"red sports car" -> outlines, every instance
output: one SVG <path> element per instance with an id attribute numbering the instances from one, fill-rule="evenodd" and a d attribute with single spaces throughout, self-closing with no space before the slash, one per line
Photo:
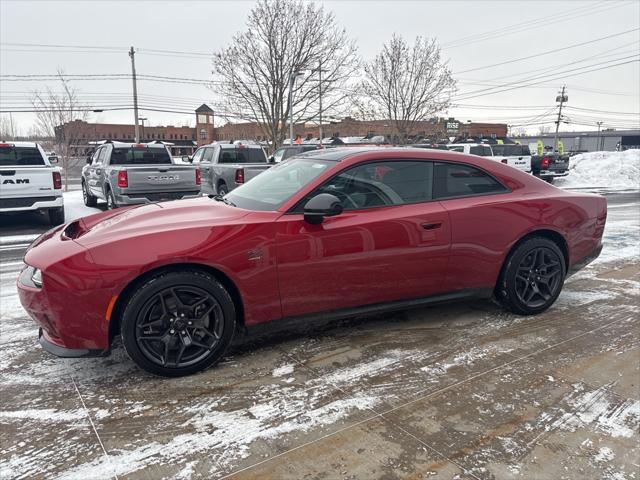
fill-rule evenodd
<path id="1" fill-rule="evenodd" d="M 113 337 L 120 334 L 129 356 L 142 368 L 158 375 L 179 376 L 202 370 L 219 360 L 235 334 L 275 320 L 345 317 L 471 297 L 493 297 L 516 314 L 535 314 L 550 308 L 560 293 L 566 276 L 598 256 L 608 209 L 602 196 L 562 191 L 532 176 L 492 160 L 448 151 L 398 148 L 349 148 L 313 151 L 277 165 L 228 194 L 114 210 L 86 217 L 45 233 L 32 244 L 25 257 L 26 266 L 17 281 L 22 305 L 40 326 L 40 344 L 58 357 L 108 355 Z"/>

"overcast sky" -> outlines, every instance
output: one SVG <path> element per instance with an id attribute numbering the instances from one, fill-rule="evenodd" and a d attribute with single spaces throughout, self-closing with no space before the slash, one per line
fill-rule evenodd
<path id="1" fill-rule="evenodd" d="M 556 92 L 566 82 L 569 99 L 566 114 L 573 123 L 561 126 L 563 130 L 595 129 L 598 119 L 606 126 L 639 128 L 640 96 L 640 0 L 594 2 L 580 1 L 321 1 L 356 42 L 364 60 L 372 58 L 395 31 L 411 40 L 417 35 L 436 37 L 459 83 L 454 105 L 447 114 L 463 121 L 489 121 L 528 126 L 530 132 L 537 132 L 541 122 L 553 122 Z M 206 80 L 211 78 L 211 60 L 206 54 L 227 45 L 233 34 L 247 28 L 246 19 L 253 1 L 58 1 L 0 0 L 0 75 L 54 74 L 60 67 L 68 74 L 129 74 L 128 46 L 136 46 L 137 73 Z M 165 109 L 190 112 L 203 102 L 215 106 L 214 94 L 203 85 L 140 81 L 137 87 L 143 103 Z M 131 104 L 131 80 L 122 79 L 106 81 L 74 80 L 83 100 L 95 106 Z M 49 83 L 40 81 L 9 81 L 9 77 L 0 77 L 0 111 L 30 108 L 30 92 Z M 180 124 L 194 120 L 192 115 L 144 111 L 140 113 L 153 125 Z M 119 123 L 133 123 L 133 111 L 115 111 L 92 114 L 89 120 Z M 24 134 L 28 132 L 33 114 L 12 114 Z M 507 64 L 482 68 L 558 49 L 562 50 Z M 189 52 L 191 56 L 153 51 L 148 49 Z"/>

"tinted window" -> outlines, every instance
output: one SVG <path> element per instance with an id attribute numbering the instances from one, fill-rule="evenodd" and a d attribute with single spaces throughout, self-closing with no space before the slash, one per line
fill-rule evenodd
<path id="1" fill-rule="evenodd" d="M 0 166 L 27 166 L 44 165 L 45 163 L 40 151 L 34 147 L 24 147 L 4 146 L 0 148 Z"/>
<path id="2" fill-rule="evenodd" d="M 492 154 L 491 148 L 487 146 L 481 145 L 477 146 L 471 146 L 470 149 L 470 154 L 481 156 L 491 156 Z"/>
<path id="3" fill-rule="evenodd" d="M 267 159 L 262 148 L 235 148 L 233 149 L 222 149 L 218 161 L 220 163 L 266 163 Z"/>
<path id="4" fill-rule="evenodd" d="M 457 147 L 447 147 L 449 151 L 454 151 L 463 153 L 464 151 L 464 147 L 460 146 L 455 146 Z"/>
<path id="5" fill-rule="evenodd" d="M 495 156 L 515 156 L 530 155 L 528 148 L 521 145 L 493 145 L 492 148 Z"/>
<path id="6" fill-rule="evenodd" d="M 389 161 L 364 164 L 345 171 L 329 180 L 308 198 L 319 193 L 331 193 L 340 199 L 345 210 L 349 210 L 391 205 L 422 202 L 431 200 L 433 166 L 432 162 L 424 161 Z"/>
<path id="7" fill-rule="evenodd" d="M 111 155 L 110 165 L 138 165 L 161 164 L 172 164 L 171 159 L 166 149 L 164 148 L 143 148 L 114 148 Z"/>
<path id="8" fill-rule="evenodd" d="M 442 198 L 475 195 L 480 195 L 490 193 L 504 192 L 507 189 L 489 175 L 476 168 L 470 166 L 452 163 L 436 163 L 434 169 L 434 184 L 433 188 L 434 198 Z"/>
<path id="9" fill-rule="evenodd" d="M 434 168 L 433 189 L 433 198 L 461 197 L 471 195 L 483 195 L 489 193 L 499 193 L 508 190 L 492 177 L 482 171 L 470 166 L 453 163 L 436 163 Z"/>

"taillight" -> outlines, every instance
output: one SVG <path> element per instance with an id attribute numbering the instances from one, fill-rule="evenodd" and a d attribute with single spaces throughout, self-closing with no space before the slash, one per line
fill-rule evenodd
<path id="1" fill-rule="evenodd" d="M 235 175 L 235 183 L 238 184 L 243 184 L 245 180 L 244 173 L 244 169 L 242 168 L 238 169 L 237 168 Z"/>
<path id="2" fill-rule="evenodd" d="M 127 188 L 128 186 L 128 178 L 127 171 L 125 170 L 121 170 L 118 172 L 117 183 L 118 187 L 123 188 Z"/>
<path id="3" fill-rule="evenodd" d="M 541 167 L 542 169 L 546 169 L 549 167 L 550 163 L 550 158 L 548 157 L 543 157 L 542 161 L 541 162 Z"/>
<path id="4" fill-rule="evenodd" d="M 201 171 L 198 169 L 196 169 L 195 172 L 195 179 L 196 185 L 201 185 Z"/>
<path id="5" fill-rule="evenodd" d="M 53 185 L 54 189 L 61 189 L 62 187 L 62 181 L 60 172 L 54 171 L 53 173 L 52 171 Z"/>
<path id="6" fill-rule="evenodd" d="M 501 163 L 506 164 L 508 163 L 508 161 L 505 157 L 505 159 L 503 159 L 502 158 Z"/>

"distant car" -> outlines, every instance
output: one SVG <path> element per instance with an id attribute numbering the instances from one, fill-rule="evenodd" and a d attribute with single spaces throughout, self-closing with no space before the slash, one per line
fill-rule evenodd
<path id="1" fill-rule="evenodd" d="M 64 203 L 62 191 L 62 171 L 59 167 L 51 165 L 58 162 L 58 157 L 54 155 L 47 155 L 40 145 L 32 142 L 1 142 L 0 147 L 0 213 L 8 212 L 39 211 L 48 214 L 50 225 L 58 225 L 64 222 Z"/>
<path id="2" fill-rule="evenodd" d="M 95 206 L 98 199 L 105 200 L 109 209 L 123 206 L 194 197 L 200 194 L 200 181 L 199 172 L 190 165 L 176 164 L 165 145 L 157 142 L 136 144 L 109 141 L 97 148 L 87 159 L 87 164 L 83 167 L 81 185 L 84 203 L 88 206 Z"/>
<path id="3" fill-rule="evenodd" d="M 191 158 L 191 162 L 199 169 L 202 181 L 202 193 L 223 195 L 248 181 L 270 167 L 263 147 L 255 143 L 247 145 L 242 143 L 224 144 L 216 142 L 211 144 L 200 147 Z"/>
<path id="4" fill-rule="evenodd" d="M 536 176 L 550 183 L 553 183 L 554 179 L 560 177 L 564 177 L 569 175 L 569 160 L 570 156 L 567 154 L 560 155 L 559 153 L 553 151 L 552 147 L 544 150 L 542 154 L 537 154 L 532 155 L 532 173 Z M 530 149 L 536 149 L 537 145 L 534 143 L 529 146 Z"/>
<path id="5" fill-rule="evenodd" d="M 565 278 L 599 255 L 607 212 L 606 200 L 602 196 L 562 191 L 528 174 L 484 158 L 440 150 L 347 147 L 307 153 L 278 164 L 223 197 L 206 197 L 95 214 L 46 233 L 33 243 L 24 257 L 26 265 L 17 282 L 21 303 L 40 327 L 40 344 L 54 355 L 72 357 L 109 354 L 113 337 L 119 334 L 130 357 L 143 369 L 158 375 L 177 376 L 198 372 L 219 360 L 236 334 L 268 322 L 340 318 L 410 308 L 448 300 L 495 297 L 507 309 L 518 314 L 537 314 L 549 308 L 560 294 Z"/>
<path id="6" fill-rule="evenodd" d="M 314 144 L 301 144 L 303 145 L 289 146 L 281 147 L 274 152 L 269 158 L 269 163 L 279 163 L 295 155 L 309 151 L 314 151 L 322 147 L 318 145 Z"/>

